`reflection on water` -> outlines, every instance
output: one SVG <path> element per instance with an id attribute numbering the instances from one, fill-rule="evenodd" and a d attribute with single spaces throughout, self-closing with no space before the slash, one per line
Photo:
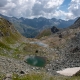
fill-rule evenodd
<path id="1" fill-rule="evenodd" d="M 31 56 L 26 59 L 26 63 L 31 65 L 34 66 L 41 67 L 45 67 L 46 63 L 46 58 L 45 57 L 35 56 Z"/>
<path id="2" fill-rule="evenodd" d="M 35 42 L 30 42 L 30 43 L 39 45 L 40 46 L 44 47 L 48 47 L 48 45 L 42 42 L 37 41 Z"/>

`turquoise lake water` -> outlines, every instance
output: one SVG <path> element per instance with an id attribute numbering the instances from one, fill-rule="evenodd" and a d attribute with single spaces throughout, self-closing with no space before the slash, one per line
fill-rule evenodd
<path id="1" fill-rule="evenodd" d="M 26 59 L 26 63 L 33 66 L 40 67 L 45 67 L 46 63 L 46 58 L 38 56 L 30 56 L 30 57 Z"/>

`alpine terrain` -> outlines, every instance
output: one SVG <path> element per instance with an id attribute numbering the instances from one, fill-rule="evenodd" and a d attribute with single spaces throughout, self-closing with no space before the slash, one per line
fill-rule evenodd
<path id="1" fill-rule="evenodd" d="M 70 26 L 69 24 L 69 27 L 61 29 L 59 27 L 53 26 L 43 30 L 43 29 L 41 29 L 42 31 L 35 37 L 37 38 L 28 38 L 24 37 L 21 33 L 18 32 L 17 28 L 14 27 L 15 24 L 13 24 L 9 21 L 5 19 L 2 17 L 0 17 L 0 80 L 79 80 L 80 78 L 80 71 L 79 71 L 73 75 L 69 77 L 68 76 L 64 76 L 56 72 L 58 71 L 67 68 L 80 67 L 80 18 L 79 18 Z M 31 25 L 28 27 L 32 29 L 33 30 L 38 28 L 34 27 L 33 26 L 33 29 Z M 24 29 L 26 32 L 26 26 L 24 26 L 25 29 Z M 26 24 L 25 19 L 23 22 Z M 15 20 L 16 24 L 18 20 Z M 21 22 L 19 18 L 19 22 L 23 23 Z M 39 18 L 40 20 L 42 19 L 40 18 Z M 33 24 L 32 21 L 31 23 Z"/>

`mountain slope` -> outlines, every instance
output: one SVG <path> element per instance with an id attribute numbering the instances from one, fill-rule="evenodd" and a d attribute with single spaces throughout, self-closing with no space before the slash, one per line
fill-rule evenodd
<path id="1" fill-rule="evenodd" d="M 14 52 L 16 48 L 17 47 L 23 42 L 25 41 L 22 41 L 26 39 L 16 30 L 12 24 L 13 23 L 11 23 L 3 18 L 1 16 L 0 18 L 0 53 L 1 51 L 0 55 L 7 55 L 9 52 L 10 54 L 11 49 L 13 51 L 11 53 L 15 53 Z"/>
<path id="2" fill-rule="evenodd" d="M 0 16 L 1 16 L 6 19 L 12 23 L 13 23 L 14 26 L 23 36 L 32 38 L 36 36 L 38 33 L 37 29 L 33 27 L 26 24 L 24 24 L 24 19 L 22 18 L 19 19 L 15 17 L 8 17 L 0 14 Z"/>
<path id="3" fill-rule="evenodd" d="M 39 33 L 36 37 L 36 38 L 40 39 L 40 38 L 49 36 L 54 34 L 58 32 L 59 30 L 57 27 L 53 26 L 54 27 L 45 29 Z"/>
<path id="4" fill-rule="evenodd" d="M 52 68 L 52 72 L 54 72 L 56 70 L 63 70 L 61 69 L 72 67 L 70 68 L 75 67 L 80 67 L 80 24 L 79 26 L 80 22 L 80 19 L 79 19 L 75 22 L 74 23 L 74 24 L 67 28 L 60 31 L 59 32 L 47 37 L 41 40 L 45 43 L 46 43 L 51 47 L 55 49 L 55 53 L 57 53 L 58 57 L 58 59 L 56 60 L 51 61 L 51 65 L 50 68 Z M 58 36 L 60 35 L 63 37 Z"/>
<path id="5" fill-rule="evenodd" d="M 34 37 L 41 31 L 47 28 L 51 28 L 51 26 L 57 26 L 59 28 L 64 28 L 69 26 L 73 24 L 76 19 L 72 20 L 64 21 L 66 20 L 57 19 L 53 18 L 51 19 L 47 19 L 42 17 L 31 19 L 23 18 L 22 16 L 22 18 L 8 17 L 0 14 L 0 16 L 1 16 L 13 23 L 16 29 L 23 35 L 30 38 L 33 37 Z"/>
<path id="6" fill-rule="evenodd" d="M 1 17 L 0 20 L 0 77 L 3 74 L 7 74 L 9 73 L 10 75 L 14 73 L 14 76 L 17 74 L 19 74 L 15 76 L 17 77 L 13 77 L 13 79 L 19 79 L 24 80 L 22 79 L 27 79 L 27 78 L 31 80 L 31 79 L 35 79 L 36 77 L 41 80 L 44 79 L 43 77 L 49 76 L 50 79 L 60 79 L 62 80 L 63 78 L 59 76 L 60 77 L 56 76 L 59 75 L 55 72 L 58 70 L 60 70 L 64 68 L 71 67 L 76 67 L 80 66 L 80 26 L 75 24 L 80 24 L 79 18 L 73 25 L 76 25 L 75 28 L 72 26 L 68 28 L 60 30 L 59 31 L 56 27 L 52 27 L 50 31 L 54 32 L 53 33 L 52 35 L 45 37 L 43 38 L 45 39 L 36 40 L 38 39 L 27 39 L 22 36 L 14 27 L 10 22 Z M 46 63 L 45 67 L 39 68 L 41 67 L 32 66 L 25 63 L 25 61 L 30 55 L 33 59 L 35 57 L 33 56 L 38 56 L 46 58 Z M 38 75 L 40 72 L 41 75 Z M 54 78 L 53 75 L 56 75 Z M 64 78 L 64 80 L 66 79 L 68 78 Z M 48 75 L 49 73 L 51 75 Z M 50 77 L 51 76 L 53 77 Z"/>
<path id="7" fill-rule="evenodd" d="M 17 74 L 21 74 L 21 72 L 22 72 L 26 73 L 31 72 L 36 70 L 36 72 L 38 68 L 37 68 L 34 66 L 32 66 L 28 65 L 25 61 L 29 56 L 40 56 L 46 58 L 46 65 L 48 62 L 47 60 L 51 58 L 52 60 L 51 56 L 52 57 L 53 54 L 55 58 L 56 57 L 55 53 L 50 55 L 49 55 L 52 51 L 51 49 L 50 51 L 46 48 L 48 45 L 43 43 L 36 39 L 29 39 L 22 36 L 14 27 L 10 22 L 1 17 L 0 18 L 0 75 L 1 73 L 3 74 L 12 73 Z M 42 72 L 42 69 L 44 68 L 39 68 L 39 72 Z M 36 68 L 34 70 L 34 67 Z"/>
<path id="8" fill-rule="evenodd" d="M 11 23 L 3 18 L 1 16 L 0 19 L 0 41 L 7 43 L 13 43 L 17 41 L 22 37 L 18 31 L 16 30 L 12 24 L 13 23 Z"/>

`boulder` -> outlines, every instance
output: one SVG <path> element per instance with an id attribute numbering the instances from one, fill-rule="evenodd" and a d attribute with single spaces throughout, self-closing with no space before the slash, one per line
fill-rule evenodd
<path id="1" fill-rule="evenodd" d="M 60 30 L 56 27 L 54 25 L 51 29 L 51 32 L 54 33 L 58 32 Z"/>

